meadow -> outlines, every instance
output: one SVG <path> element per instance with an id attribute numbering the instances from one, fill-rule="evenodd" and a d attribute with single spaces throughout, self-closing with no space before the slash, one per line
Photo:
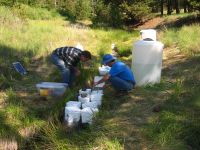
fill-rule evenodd
<path id="1" fill-rule="evenodd" d="M 83 129 L 81 128 L 69 129 L 63 122 L 63 111 L 66 102 L 74 99 L 78 89 L 91 83 L 94 76 L 98 74 L 98 67 L 103 54 L 111 52 L 111 44 L 115 43 L 120 51 L 120 59 L 130 64 L 132 47 L 133 43 L 140 38 L 139 34 L 139 30 L 127 30 L 107 28 L 92 28 L 90 24 L 84 24 L 80 22 L 73 24 L 55 12 L 50 12 L 46 10 L 40 9 L 36 11 L 31 9 L 26 6 L 22 6 L 24 11 L 14 10 L 4 7 L 0 7 L 0 87 L 0 116 L 1 120 L 0 127 L 0 149 L 5 149 L 9 147 L 13 149 L 47 149 L 51 150 L 82 149 L 106 149 L 110 150 L 133 149 L 168 149 L 172 150 L 195 149 L 200 149 L 199 125 L 200 89 L 200 62 L 199 52 L 200 46 L 200 41 L 198 37 L 200 34 L 198 23 L 184 25 L 180 27 L 172 26 L 159 30 L 159 38 L 165 45 L 163 61 L 162 80 L 159 84 L 142 87 L 137 87 L 131 94 L 121 98 L 113 96 L 113 90 L 109 88 L 105 93 L 102 106 L 92 125 Z M 49 56 L 55 48 L 69 45 L 74 47 L 77 43 L 81 43 L 85 49 L 90 51 L 93 55 L 93 60 L 85 66 L 81 76 L 77 80 L 76 87 L 72 90 L 68 89 L 65 95 L 60 98 L 40 98 L 34 84 L 43 81 L 60 82 L 60 75 L 50 61 Z M 12 62 L 19 61 L 28 69 L 28 74 L 25 76 L 18 75 L 12 67 Z M 156 107 L 160 108 L 158 112 L 152 111 Z M 176 17 L 181 19 L 181 15 Z"/>

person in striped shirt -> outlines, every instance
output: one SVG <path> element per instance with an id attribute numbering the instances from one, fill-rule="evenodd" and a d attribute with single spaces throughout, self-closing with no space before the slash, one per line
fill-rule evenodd
<path id="1" fill-rule="evenodd" d="M 61 72 L 63 80 L 63 82 L 68 84 L 70 88 L 71 87 L 72 87 L 75 77 L 79 75 L 80 73 L 79 68 L 78 70 L 77 66 L 80 61 L 83 62 L 85 62 L 91 59 L 91 53 L 88 51 L 83 51 L 75 47 L 61 47 L 56 49 L 55 49 L 51 55 L 51 59 L 52 61 L 57 67 Z"/>

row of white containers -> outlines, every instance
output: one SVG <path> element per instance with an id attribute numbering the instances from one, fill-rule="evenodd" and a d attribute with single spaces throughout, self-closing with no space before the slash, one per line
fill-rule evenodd
<path id="1" fill-rule="evenodd" d="M 80 88 L 79 92 L 78 101 L 71 101 L 67 102 L 65 108 L 65 112 L 64 119 L 68 126 L 72 126 L 76 124 L 80 121 L 82 122 L 80 123 L 87 123 L 92 124 L 92 119 L 97 112 L 100 111 L 97 109 L 101 106 L 102 102 L 103 91 L 101 90 L 94 90 L 92 91 L 91 89 L 81 90 Z M 103 77 L 95 76 L 95 79 L 93 80 L 97 81 L 101 79 Z"/>

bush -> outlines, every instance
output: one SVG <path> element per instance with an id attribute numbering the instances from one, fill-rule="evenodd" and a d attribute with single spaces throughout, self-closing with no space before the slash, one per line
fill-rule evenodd
<path id="1" fill-rule="evenodd" d="M 119 27 L 123 25 L 124 24 L 130 24 L 142 21 L 144 18 L 148 17 L 150 11 L 149 2 L 150 1 L 143 0 L 142 2 L 140 1 L 134 0 L 136 1 L 126 1 L 120 2 L 122 1 L 110 2 L 106 2 L 98 1 L 95 8 L 94 12 L 93 19 L 92 18 L 94 24 L 103 24 L 108 25 L 114 27 Z"/>
<path id="2" fill-rule="evenodd" d="M 192 5 L 194 9 L 199 11 L 200 14 L 200 0 L 190 0 L 190 4 Z"/>
<path id="3" fill-rule="evenodd" d="M 47 9 L 41 8 L 30 7 L 30 6 L 22 4 L 17 4 L 13 7 L 13 11 L 17 14 L 22 18 L 26 19 L 39 20 L 39 19 L 44 20 L 48 20 L 58 16 L 60 15 L 56 12 L 54 11 L 56 10 L 52 11 L 48 11 Z"/>
<path id="4" fill-rule="evenodd" d="M 95 11 L 93 15 L 92 20 L 93 24 L 96 25 L 108 24 L 111 19 L 112 21 L 110 14 L 110 9 L 111 11 L 110 5 L 107 5 L 106 7 L 105 3 L 104 5 L 102 1 L 98 1 L 96 6 Z"/>
<path id="5" fill-rule="evenodd" d="M 123 22 L 126 22 L 127 24 L 132 23 L 139 22 L 146 18 L 150 12 L 150 8 L 149 8 L 147 3 L 141 2 L 137 2 L 131 3 L 125 2 L 120 5 L 121 11 L 120 10 Z"/>
<path id="6" fill-rule="evenodd" d="M 60 4 L 59 11 L 62 15 L 66 16 L 72 21 L 86 19 L 90 18 L 92 9 L 91 5 L 91 1 L 89 0 L 76 0 L 78 1 L 70 0 L 66 0 L 66 1 Z"/>

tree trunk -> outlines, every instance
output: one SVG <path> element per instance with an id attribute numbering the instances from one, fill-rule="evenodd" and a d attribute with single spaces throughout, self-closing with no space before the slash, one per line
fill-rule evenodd
<path id="1" fill-rule="evenodd" d="M 184 8 L 184 13 L 187 13 L 187 0 L 184 0 L 184 4 L 183 2 Z"/>
<path id="2" fill-rule="evenodd" d="M 160 5 L 161 11 L 160 9 L 161 13 L 161 16 L 163 16 L 163 0 L 160 0 Z"/>
<path id="3" fill-rule="evenodd" d="M 179 6 L 179 1 L 177 0 L 175 0 L 175 4 L 176 14 L 179 14 L 180 13 Z"/>
<path id="4" fill-rule="evenodd" d="M 167 0 L 167 15 L 171 15 L 172 11 L 172 4 L 171 0 Z"/>

